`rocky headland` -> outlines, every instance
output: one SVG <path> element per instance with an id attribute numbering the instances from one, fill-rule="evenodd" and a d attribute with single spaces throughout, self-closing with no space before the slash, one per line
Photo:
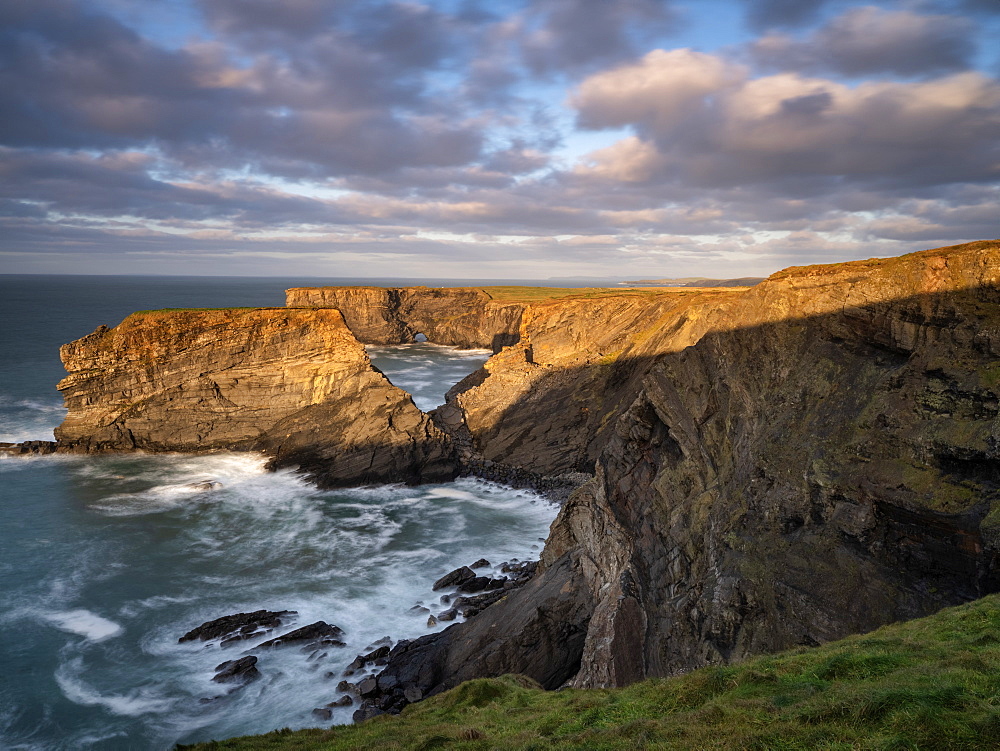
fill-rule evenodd
<path id="1" fill-rule="evenodd" d="M 462 289 L 307 288 L 288 290 L 288 308 L 239 311 L 169 311 L 138 314 L 62 348 L 69 375 L 60 385 L 70 411 L 57 436 L 57 449 L 70 451 L 251 449 L 268 452 L 275 466 L 298 465 L 323 485 L 434 480 L 464 471 L 575 490 L 560 510 L 534 576 L 468 621 L 392 649 L 379 682 L 404 695 L 427 697 L 474 678 L 520 672 L 547 688 L 617 686 L 798 645 L 815 645 L 1000 590 L 1000 241 L 986 241 L 888 259 L 788 269 L 751 288 L 531 292 L 500 288 Z M 410 342 L 418 332 L 439 343 L 492 348 L 496 355 L 449 393 L 447 404 L 427 416 L 371 366 L 362 344 Z"/>
<path id="2" fill-rule="evenodd" d="M 337 309 L 297 310 L 280 308 L 154 311 L 133 314 L 112 330 L 104 327 L 62 348 L 60 354 L 69 375 L 59 384 L 69 413 L 56 432 L 57 450 L 78 452 L 258 450 L 269 454 L 272 467 L 298 466 L 323 487 L 371 483 L 438 481 L 454 477 L 457 469 L 448 438 L 413 404 L 412 399 L 373 368 L 365 350 L 349 330 Z"/>

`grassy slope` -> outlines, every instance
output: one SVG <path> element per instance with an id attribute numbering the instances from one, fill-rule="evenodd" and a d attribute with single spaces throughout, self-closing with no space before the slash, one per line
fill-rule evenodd
<path id="1" fill-rule="evenodd" d="M 1000 748 L 1000 594 L 919 620 L 888 626 L 871 633 L 818 647 L 758 658 L 733 666 L 705 668 L 674 679 L 648 680 L 624 689 L 544 692 L 518 676 L 470 681 L 442 695 L 411 706 L 400 717 L 380 717 L 360 725 L 321 730 L 286 731 L 189 747 L 200 749 L 262 749 L 288 751 L 295 749 L 559 749 L 979 749 Z"/>

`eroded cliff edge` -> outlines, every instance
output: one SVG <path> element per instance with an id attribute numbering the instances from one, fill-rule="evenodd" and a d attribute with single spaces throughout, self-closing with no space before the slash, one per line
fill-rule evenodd
<path id="1" fill-rule="evenodd" d="M 997 591 L 1000 504 L 1000 243 L 992 241 L 874 261 L 785 270 L 752 290 L 682 314 L 659 331 L 688 328 L 692 342 L 662 340 L 617 356 L 626 389 L 640 377 L 638 392 L 614 423 L 596 461 L 596 478 L 571 497 L 553 526 L 534 582 L 468 622 L 400 649 L 386 671 L 432 694 L 472 677 L 523 672 L 548 687 L 623 685 L 643 677 L 668 675 L 702 665 L 836 638 Z"/>
<path id="2" fill-rule="evenodd" d="M 337 310 L 292 310 L 283 308 L 157 311 L 133 314 L 112 330 L 105 327 L 60 349 L 68 375 L 60 384 L 69 413 L 55 435 L 62 451 L 171 451 L 260 450 L 270 454 L 272 467 L 298 466 L 322 486 L 408 481 L 438 481 L 452 478 L 457 470 L 450 441 L 412 402 L 411 398 L 373 369 L 363 346 L 353 336 Z"/>

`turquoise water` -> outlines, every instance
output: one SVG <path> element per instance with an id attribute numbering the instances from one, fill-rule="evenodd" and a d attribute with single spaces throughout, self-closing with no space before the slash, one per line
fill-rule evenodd
<path id="1" fill-rule="evenodd" d="M 396 486 L 318 491 L 290 472 L 266 473 L 262 457 L 250 454 L 217 454 L 209 456 L 160 455 L 0 458 L 0 665 L 0 747 L 15 749 L 166 749 L 177 743 L 319 724 L 310 711 L 339 697 L 335 687 L 344 666 L 379 637 L 411 638 L 428 632 L 425 613 L 411 610 L 416 603 L 443 610 L 429 585 L 444 572 L 483 556 L 494 562 L 535 557 L 556 509 L 530 492 L 470 479 L 419 488 Z M 6 322 L 0 331 L 0 440 L 48 439 L 63 413 L 53 384 L 63 375 L 56 354 L 59 345 L 105 324 L 114 325 L 135 308 L 282 304 L 283 289 L 308 280 L 205 280 L 86 277 L 0 277 L 0 305 Z M 296 649 L 276 650 L 260 656 L 262 679 L 230 695 L 211 680 L 214 666 L 255 643 L 229 649 L 176 641 L 180 635 L 208 619 L 261 608 L 299 611 L 297 626 L 324 619 L 345 629 L 348 646 L 312 662 Z M 422 345 L 372 349 L 373 361 L 424 408 L 440 403 L 448 387 L 480 364 L 488 353 Z M 351 709 L 340 709 L 333 721 L 348 722 Z M 213 491 L 195 487 L 206 480 L 220 484 Z"/>

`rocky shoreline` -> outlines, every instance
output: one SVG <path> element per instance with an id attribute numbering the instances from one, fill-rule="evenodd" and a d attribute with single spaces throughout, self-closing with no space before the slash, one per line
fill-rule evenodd
<path id="1" fill-rule="evenodd" d="M 178 638 L 178 643 L 197 642 L 224 650 L 264 636 L 271 638 L 216 666 L 212 682 L 229 685 L 228 695 L 263 677 L 267 667 L 266 652 L 275 648 L 296 647 L 312 662 L 319 663 L 345 647 L 344 632 L 340 627 L 321 621 L 291 629 L 298 615 L 295 611 L 257 611 L 224 615 L 195 627 Z M 408 672 L 407 655 L 433 642 L 445 632 L 437 632 L 412 640 L 384 637 L 371 644 L 339 673 L 328 671 L 324 675 L 328 680 L 340 679 L 335 691 L 341 696 L 313 709 L 313 715 L 320 720 L 331 720 L 334 709 L 360 704 L 353 714 L 353 721 L 359 722 L 381 714 L 397 714 L 408 705 L 425 698 L 421 680 Z M 441 593 L 437 604 L 444 608 L 436 613 L 425 605 L 416 604 L 410 609 L 428 613 L 428 628 L 441 622 L 473 618 L 528 582 L 537 570 L 537 561 L 504 561 L 495 567 L 484 558 L 452 571 L 432 583 L 432 591 Z M 487 569 L 495 572 L 485 577 L 477 573 Z M 201 702 L 212 702 L 221 696 L 203 698 Z"/>
<path id="2" fill-rule="evenodd" d="M 465 622 L 388 650 L 380 676 L 364 686 L 362 716 L 448 689 L 471 678 L 522 672 L 546 688 L 615 686 L 801 645 L 821 643 L 928 613 L 1000 589 L 1000 269 L 1000 241 L 986 241 L 885 259 L 787 269 L 749 289 L 609 291 L 532 300 L 501 299 L 484 290 L 329 288 L 290 290 L 286 309 L 141 314 L 63 347 L 68 417 L 57 433 L 56 452 L 263 450 L 274 467 L 297 466 L 321 487 L 446 481 L 463 473 L 542 492 L 563 503 L 534 574 L 493 601 L 486 582 Z M 438 342 L 491 347 L 496 354 L 449 392 L 446 404 L 426 415 L 370 365 L 364 343 L 409 341 L 418 332 Z M 49 452 L 52 444 L 36 442 L 0 449 L 8 453 Z M 432 617 L 445 621 L 458 606 L 450 602 Z M 219 671 L 259 669 L 247 663 Z"/>

